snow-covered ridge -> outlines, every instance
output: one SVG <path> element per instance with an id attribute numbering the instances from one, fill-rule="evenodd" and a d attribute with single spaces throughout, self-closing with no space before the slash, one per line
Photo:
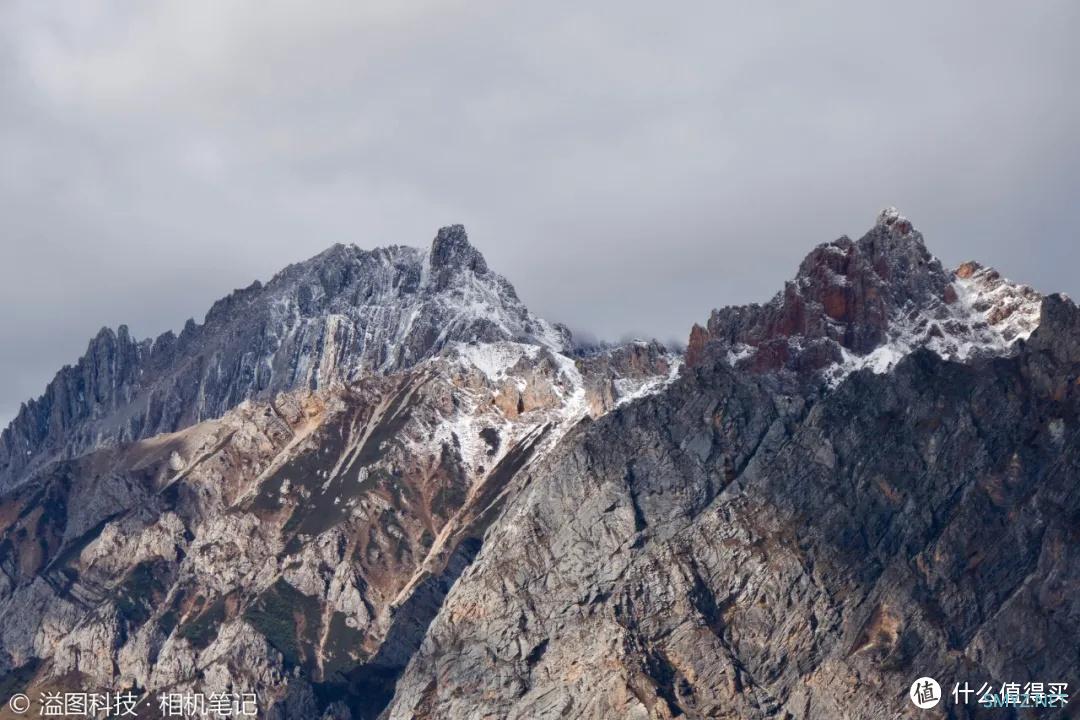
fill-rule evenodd
<path id="1" fill-rule="evenodd" d="M 973 261 L 960 266 L 954 274 L 959 304 L 964 307 L 977 326 L 985 325 L 990 335 L 1005 349 L 1019 339 L 1026 339 L 1039 326 L 1043 296 L 1029 286 L 1011 283 L 992 268 L 983 267 Z"/>
<path id="2" fill-rule="evenodd" d="M 1009 355 L 1018 340 L 1026 340 L 1039 325 L 1043 296 L 1027 285 L 1012 283 L 995 270 L 972 261 L 963 264 L 952 273 L 951 291 L 942 302 L 927 308 L 908 307 L 890 318 L 887 341 L 866 355 L 856 355 L 841 347 L 843 360 L 826 369 L 824 375 L 833 386 L 853 372 L 864 369 L 880 374 L 888 372 L 904 357 L 919 348 L 929 349 L 944 359 L 962 362 L 980 357 Z"/>

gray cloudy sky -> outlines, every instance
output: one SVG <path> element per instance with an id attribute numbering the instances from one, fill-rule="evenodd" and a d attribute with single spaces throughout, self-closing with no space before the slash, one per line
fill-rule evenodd
<path id="1" fill-rule="evenodd" d="M 539 314 L 600 336 L 647 335 L 679 339 L 714 306 L 767 299 L 815 243 L 864 231 L 881 205 L 896 204 L 923 230 L 931 248 L 950 266 L 974 256 L 1044 290 L 1080 293 L 1076 214 L 1080 183 L 1079 4 L 1072 0 L 884 2 L 464 2 L 209 0 L 4 0 L 0 12 L 0 420 L 5 421 L 65 363 L 76 360 L 97 328 L 127 323 L 140 338 L 203 316 L 213 299 L 337 242 L 426 245 L 439 225 L 462 221 L 489 261 Z"/>

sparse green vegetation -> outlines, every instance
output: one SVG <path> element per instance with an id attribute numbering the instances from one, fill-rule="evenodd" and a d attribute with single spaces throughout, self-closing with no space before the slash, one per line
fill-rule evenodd
<path id="1" fill-rule="evenodd" d="M 167 587 L 162 578 L 167 576 L 168 566 L 163 560 L 153 560 L 140 563 L 131 570 L 115 592 L 115 603 L 120 616 L 133 626 L 140 626 L 148 620 L 156 603 L 160 602 L 167 592 Z"/>
<path id="2" fill-rule="evenodd" d="M 178 633 L 180 637 L 187 639 L 194 648 L 203 649 L 213 641 L 217 634 L 218 629 L 226 617 L 224 598 L 218 598 L 195 619 L 181 625 Z"/>
<path id="3" fill-rule="evenodd" d="M 263 635 L 273 647 L 282 653 L 287 667 L 302 666 L 308 658 L 308 648 L 317 643 L 321 615 L 319 601 L 303 594 L 280 578 L 272 587 L 261 595 L 244 613 L 243 618 Z"/>
<path id="4" fill-rule="evenodd" d="M 366 659 L 366 655 L 361 649 L 364 636 L 362 632 L 347 626 L 347 616 L 340 612 L 335 612 L 331 618 L 325 653 L 324 671 L 327 679 L 336 674 L 345 675 Z"/>

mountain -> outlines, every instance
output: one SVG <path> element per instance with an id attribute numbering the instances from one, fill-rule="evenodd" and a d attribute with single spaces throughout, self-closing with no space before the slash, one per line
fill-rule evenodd
<path id="1" fill-rule="evenodd" d="M 137 344 L 125 331 L 101 333 L 77 366 L 62 370 L 43 398 L 28 405 L 5 435 L 10 446 L 30 448 L 0 505 L 0 673 L 50 687 L 167 691 L 242 688 L 259 691 L 270 717 L 315 718 L 328 708 L 350 708 L 354 717 L 374 717 L 389 701 L 395 679 L 412 655 L 449 587 L 480 548 L 484 531 L 500 513 L 510 478 L 551 449 L 574 424 L 657 390 L 673 380 L 682 361 L 658 344 L 639 342 L 575 353 L 566 330 L 531 316 L 507 281 L 490 271 L 459 225 L 440 230 L 428 252 L 400 247 L 368 251 L 339 246 L 215 304 L 201 327 L 190 323 L 181 335 Z"/>
<path id="2" fill-rule="evenodd" d="M 125 326 L 102 330 L 90 343 L 87 353 L 73 366 L 62 368 L 41 398 L 27 403 L 0 437 L 0 488 L 18 483 L 53 459 L 73 457 L 101 447 L 150 437 L 219 416 L 246 399 L 266 399 L 279 392 L 302 388 L 315 390 L 332 382 L 411 367 L 455 342 L 523 341 L 561 352 L 570 349 L 569 332 L 530 315 L 507 280 L 489 270 L 482 255 L 471 246 L 462 225 L 441 228 L 427 251 L 397 246 L 367 251 L 338 244 L 308 261 L 288 267 L 264 285 L 258 282 L 215 303 L 200 326 L 190 319 L 179 336 L 168 331 L 154 340 L 135 341 Z"/>
<path id="3" fill-rule="evenodd" d="M 441 229 L 430 250 L 336 248 L 216 304 L 204 322 L 171 339 L 137 343 L 118 331 L 57 379 L 4 434 L 8 488 L 0 497 L 0 671 L 10 689 L 133 689 L 155 701 L 166 692 L 256 692 L 266 718 L 799 718 L 823 720 L 914 716 L 906 693 L 915 677 L 935 676 L 948 694 L 954 682 L 1077 682 L 1080 648 L 1080 310 L 1064 296 L 1039 294 L 973 262 L 946 271 L 911 223 L 890 207 L 857 242 L 845 237 L 813 248 L 781 292 L 765 304 L 719 309 L 692 331 L 684 358 L 653 342 L 575 350 L 566 331 L 532 316 L 456 227 Z M 944 698 L 938 717 L 983 717 L 982 710 Z"/>

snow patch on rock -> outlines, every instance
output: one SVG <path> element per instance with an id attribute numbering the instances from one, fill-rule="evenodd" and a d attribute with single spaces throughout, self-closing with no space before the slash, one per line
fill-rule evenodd
<path id="1" fill-rule="evenodd" d="M 668 374 L 649 377 L 642 381 L 630 378 L 620 378 L 614 381 L 615 387 L 619 394 L 615 407 L 619 407 L 626 404 L 645 397 L 661 392 L 678 378 L 683 362 L 681 358 L 676 358 L 671 362 Z"/>
<path id="2" fill-rule="evenodd" d="M 889 320 L 889 340 L 865 355 L 857 355 L 841 347 L 843 360 L 826 369 L 825 376 L 830 385 L 836 385 L 849 374 L 866 368 L 877 374 L 886 373 L 911 352 L 924 346 L 944 359 L 963 362 L 982 357 L 1008 355 L 1018 341 L 1027 339 L 1040 323 L 1042 296 L 1028 286 L 1010 282 L 993 269 L 970 262 L 962 264 L 953 274 L 952 287 L 956 299 L 923 309 L 909 307 Z"/>
<path id="3" fill-rule="evenodd" d="M 509 342 L 500 342 L 496 343 L 472 344 L 456 344 L 450 353 L 456 356 L 463 366 L 476 368 L 489 380 L 493 382 L 502 381 L 513 367 L 524 358 L 530 360 L 535 359 L 540 350 L 540 346 Z"/>

